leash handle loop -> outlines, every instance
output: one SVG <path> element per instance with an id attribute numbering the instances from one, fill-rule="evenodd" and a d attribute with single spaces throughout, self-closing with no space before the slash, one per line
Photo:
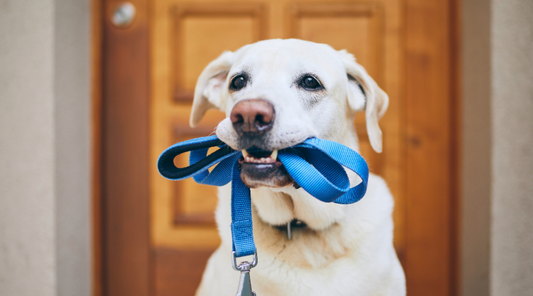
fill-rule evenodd
<path id="1" fill-rule="evenodd" d="M 214 167 L 213 172 L 209 173 L 209 168 L 218 163 L 223 162 L 229 158 L 237 158 L 243 153 L 234 150 L 221 141 L 215 135 L 206 137 L 193 139 L 175 144 L 166 149 L 160 156 L 157 163 L 160 174 L 166 178 L 174 181 L 186 179 L 192 176 L 197 183 L 218 186 L 226 185 L 231 179 L 229 174 L 224 174 L 224 169 L 227 165 L 220 168 Z M 174 165 L 174 158 L 181 154 L 190 151 L 189 167 L 179 168 Z M 220 149 L 207 156 L 208 149 L 217 145 Z"/>

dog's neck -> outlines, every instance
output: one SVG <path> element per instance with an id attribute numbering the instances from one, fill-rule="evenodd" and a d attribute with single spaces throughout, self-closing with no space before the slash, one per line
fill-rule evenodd
<path id="1" fill-rule="evenodd" d="M 286 225 L 272 226 L 282 232 L 285 232 L 286 234 L 287 239 L 291 240 L 292 238 L 292 233 L 293 229 L 305 228 L 307 225 L 306 223 L 302 221 L 297 219 L 293 219 L 293 220 L 289 222 Z"/>
<path id="2" fill-rule="evenodd" d="M 350 249 L 347 245 L 354 244 L 353 239 L 359 237 L 357 229 L 353 229 L 351 220 L 360 216 L 353 213 L 353 205 L 340 205 L 332 203 L 324 203 L 309 195 L 302 189 L 296 189 L 291 186 L 281 188 L 270 188 L 264 187 L 253 189 L 251 193 L 252 203 L 252 213 L 254 229 L 254 238 L 257 248 L 261 250 L 262 254 L 273 256 L 282 261 L 298 261 L 298 266 L 317 267 L 327 264 L 336 258 L 341 258 Z M 230 222 L 230 214 L 231 186 L 223 186 L 219 192 L 219 206 L 217 210 L 217 224 L 227 226 Z M 286 225 L 295 219 L 306 223 L 306 227 L 292 229 L 292 239 L 288 240 L 286 230 L 280 230 L 274 226 Z M 229 227 L 221 229 L 221 235 L 226 244 L 231 245 L 232 236 Z"/>
<path id="3" fill-rule="evenodd" d="M 258 215 L 261 220 L 270 225 L 285 225 L 295 219 L 303 221 L 311 229 L 318 231 L 323 230 L 327 228 L 344 217 L 345 213 L 343 206 L 332 203 L 325 203 L 316 199 L 310 195 L 301 188 L 297 189 L 291 186 L 279 188 L 271 188 L 263 187 L 252 190 L 252 202 Z"/>
<path id="4" fill-rule="evenodd" d="M 301 267 L 317 268 L 326 264 L 333 262 L 338 258 L 344 257 L 349 250 L 348 244 L 351 244 L 351 238 L 346 239 L 344 234 L 345 228 L 344 222 L 331 219 L 325 220 L 317 219 L 315 215 L 328 218 L 330 213 L 323 214 L 315 213 L 311 206 L 305 210 L 302 208 L 303 204 L 297 205 L 293 211 L 287 213 L 288 222 L 284 223 L 277 223 L 266 219 L 274 217 L 261 217 L 266 214 L 265 208 L 258 207 L 257 203 L 253 206 L 254 220 L 254 239 L 259 250 L 261 250 L 262 256 L 274 256 L 277 260 L 282 261 L 292 262 Z M 279 193 L 271 192 L 271 199 L 279 201 L 280 198 Z M 287 225 L 289 222 L 291 226 L 291 236 L 289 239 Z M 252 199 L 264 198 L 267 196 L 254 196 L 252 193 Z M 344 210 L 346 206 L 335 205 L 334 206 Z M 344 211 L 340 211 L 339 217 L 345 217 Z M 325 207 L 333 205 L 320 202 Z M 309 211 L 308 215 L 302 215 L 304 211 Z M 288 214 L 295 214 L 292 217 Z M 300 201 L 295 201 L 296 205 Z M 300 211 L 296 210 L 300 206 Z"/>

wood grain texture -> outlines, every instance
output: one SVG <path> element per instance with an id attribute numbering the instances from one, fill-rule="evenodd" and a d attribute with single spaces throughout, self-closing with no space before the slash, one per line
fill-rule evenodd
<path id="1" fill-rule="evenodd" d="M 200 283 L 204 268 L 210 255 L 213 253 L 214 249 L 198 250 L 185 250 L 166 248 L 154 248 L 155 268 L 155 272 L 154 276 L 155 280 L 154 296 L 194 296 L 197 288 Z"/>
<path id="2" fill-rule="evenodd" d="M 186 3 L 178 3 L 171 8 L 173 27 L 173 47 L 172 51 L 174 84 L 174 94 L 173 98 L 176 103 L 191 104 L 194 93 L 194 86 L 197 74 L 195 70 L 191 76 L 190 65 L 197 70 L 203 69 L 205 55 L 211 53 L 200 46 L 191 51 L 187 47 L 204 43 L 196 41 L 209 39 L 220 48 L 222 44 L 222 50 L 236 50 L 235 43 L 243 45 L 251 41 L 258 41 L 266 38 L 266 19 L 265 6 L 259 3 L 213 3 L 209 5 Z M 196 20 L 196 26 L 198 27 L 198 21 L 203 23 L 211 30 L 201 31 L 197 29 L 193 31 L 187 30 L 186 21 Z M 246 30 L 251 31 L 248 42 L 233 39 L 246 39 Z M 232 29 L 240 28 L 239 34 L 233 34 Z M 208 57 L 208 62 L 222 52 L 217 52 L 215 56 Z"/>
<path id="3" fill-rule="evenodd" d="M 407 132 L 406 136 L 407 146 L 407 242 L 405 267 L 409 295 L 452 295 L 451 267 L 452 263 L 452 221 L 453 180 L 452 175 L 453 165 L 452 140 L 453 112 L 452 92 L 453 84 L 451 78 L 452 68 L 451 41 L 451 9 L 450 1 L 442 0 L 437 1 L 407 0 L 406 5 L 406 30 L 405 41 L 407 89 L 406 103 Z"/>
<path id="4" fill-rule="evenodd" d="M 131 26 L 125 29 L 115 28 L 109 21 L 118 1 L 103 1 L 104 14 L 103 27 L 103 83 L 102 130 L 102 195 L 104 231 L 103 235 L 104 269 L 103 282 L 106 295 L 121 296 L 145 296 L 150 294 L 151 267 L 149 246 L 148 175 L 148 103 L 149 99 L 148 84 L 148 44 L 147 0 L 137 0 L 131 1 L 137 9 L 137 16 Z"/>

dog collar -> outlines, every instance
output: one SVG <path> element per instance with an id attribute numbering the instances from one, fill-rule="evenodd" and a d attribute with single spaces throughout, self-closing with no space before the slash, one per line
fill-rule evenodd
<path id="1" fill-rule="evenodd" d="M 256 253 L 256 249 L 253 237 L 250 189 L 241 181 L 238 160 L 242 156 L 242 152 L 234 150 L 214 136 L 193 139 L 172 145 L 161 154 L 158 160 L 158 169 L 161 175 L 170 180 L 181 180 L 192 176 L 197 183 L 218 186 L 222 186 L 232 181 L 231 213 L 232 221 L 231 226 L 234 252 L 236 257 L 252 255 Z M 310 138 L 301 143 L 285 149 L 279 150 L 278 157 L 294 181 L 312 196 L 324 202 L 332 202 L 340 204 L 350 204 L 359 201 L 364 195 L 366 191 L 368 178 L 368 167 L 365 161 L 358 153 L 339 143 L 316 138 Z M 174 164 L 174 159 L 177 155 L 190 151 L 190 166 L 183 168 L 177 168 Z M 350 189 L 349 179 L 343 166 L 353 171 L 361 178 L 362 182 Z M 216 151 L 207 156 L 208 149 L 216 146 L 220 148 Z M 209 168 L 218 163 L 216 167 L 209 173 Z"/>
<path id="2" fill-rule="evenodd" d="M 273 225 L 273 228 L 275 228 L 281 231 L 285 231 L 287 236 L 287 239 L 291 240 L 292 238 L 292 229 L 295 228 L 303 228 L 307 227 L 307 224 L 306 223 L 302 221 L 297 219 L 293 219 L 293 220 L 283 225 Z"/>

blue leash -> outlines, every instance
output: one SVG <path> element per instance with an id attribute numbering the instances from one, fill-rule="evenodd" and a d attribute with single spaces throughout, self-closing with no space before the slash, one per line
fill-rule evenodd
<path id="1" fill-rule="evenodd" d="M 161 154 L 158 160 L 158 169 L 161 175 L 170 180 L 181 180 L 192 176 L 197 183 L 218 186 L 223 186 L 232 180 L 232 198 L 231 205 L 233 250 L 236 257 L 253 255 L 256 250 L 253 238 L 253 232 L 250 189 L 241 181 L 238 161 L 243 152 L 234 150 L 221 141 L 215 136 L 209 136 L 190 140 L 172 145 Z M 335 142 L 316 138 L 310 138 L 299 144 L 278 151 L 278 157 L 294 181 L 307 192 L 316 198 L 324 202 L 332 202 L 340 204 L 350 204 L 359 201 L 364 195 L 366 191 L 368 178 L 368 167 L 365 161 L 358 153 L 343 145 Z M 173 161 L 176 155 L 190 151 L 190 166 L 183 168 L 177 168 Z M 349 179 L 343 166 L 355 172 L 363 180 L 357 186 L 350 188 Z M 207 156 L 208 149 L 216 146 L 220 148 L 216 151 Z M 210 173 L 209 168 L 218 163 L 219 163 Z"/>

